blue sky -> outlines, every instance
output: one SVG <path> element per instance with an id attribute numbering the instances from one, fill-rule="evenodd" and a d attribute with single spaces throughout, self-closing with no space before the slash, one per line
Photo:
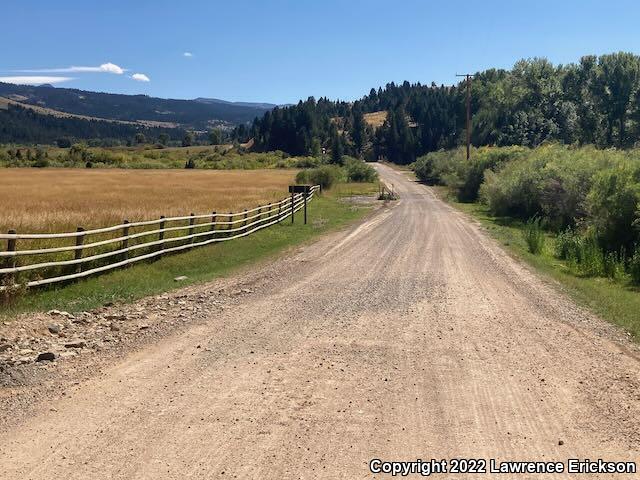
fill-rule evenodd
<path id="1" fill-rule="evenodd" d="M 456 73 L 495 67 L 509 68 L 517 59 L 538 56 L 546 57 L 555 63 L 571 63 L 586 54 L 599 54 L 622 50 L 640 53 L 640 1 L 529 1 L 379 1 L 299 0 L 295 1 L 131 0 L 88 1 L 72 0 L 11 0 L 3 3 L 3 27 L 0 32 L 3 51 L 0 60 L 0 77 L 48 76 L 74 78 L 56 85 L 82 89 L 175 98 L 215 97 L 231 100 L 288 103 L 313 95 L 351 100 L 366 94 L 372 88 L 394 81 L 454 83 Z"/>

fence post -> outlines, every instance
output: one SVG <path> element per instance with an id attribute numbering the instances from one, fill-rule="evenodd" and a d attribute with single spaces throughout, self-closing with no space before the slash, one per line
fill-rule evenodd
<path id="1" fill-rule="evenodd" d="M 190 227 L 188 231 L 188 235 L 190 236 L 194 234 L 195 230 L 194 226 L 195 220 L 194 214 L 193 211 L 190 215 L 191 217 L 189 220 L 189 225 Z M 188 243 L 192 243 L 194 242 L 194 238 L 190 238 L 189 240 L 188 238 Z"/>
<path id="2" fill-rule="evenodd" d="M 84 242 L 84 238 L 85 236 L 83 232 L 81 235 L 76 236 L 76 247 L 75 254 L 75 260 L 80 260 L 82 257 L 83 250 L 82 246 Z M 82 263 L 77 263 L 75 269 L 77 273 L 81 272 L 82 268 Z M 81 227 L 77 227 L 77 232 L 80 233 L 85 231 L 85 229 Z"/>
<path id="3" fill-rule="evenodd" d="M 164 240 L 165 232 L 164 233 L 165 225 L 165 217 L 163 214 L 160 218 L 160 224 L 159 241 L 160 241 Z M 160 243 L 158 249 L 159 250 L 163 250 L 164 248 L 164 243 Z M 161 256 L 163 255 L 158 255 Z"/>
<path id="4" fill-rule="evenodd" d="M 243 226 L 246 231 L 247 223 L 247 218 L 248 216 L 247 209 L 244 209 L 244 221 Z"/>
<path id="5" fill-rule="evenodd" d="M 210 227 L 210 231 L 212 232 L 210 238 L 214 238 L 215 236 L 215 227 L 216 219 L 217 215 L 215 211 L 213 212 L 212 213 L 211 221 L 212 225 Z"/>
<path id="6" fill-rule="evenodd" d="M 17 242 L 15 238 L 11 238 L 7 240 L 7 252 L 16 252 L 16 244 Z M 6 265 L 7 268 L 15 268 L 17 264 L 17 256 L 12 256 L 8 257 L 7 256 Z M 6 275 L 6 281 L 7 287 L 14 283 L 14 273 L 10 273 Z M 6 232 L 10 235 L 15 235 L 17 234 L 16 230 L 11 229 Z"/>
<path id="7" fill-rule="evenodd" d="M 262 224 L 263 214 L 263 207 L 264 206 L 260 205 L 258 211 L 258 226 L 259 228 Z"/>
<path id="8" fill-rule="evenodd" d="M 291 197 L 291 222 L 293 225 L 294 221 L 294 201 L 295 193 L 292 192 Z"/>
<path id="9" fill-rule="evenodd" d="M 228 230 L 232 230 L 233 229 L 233 225 L 232 223 L 235 216 L 231 210 L 229 213 L 230 216 L 228 217 L 229 225 Z M 231 236 L 232 235 L 230 231 L 229 233 L 228 231 L 227 236 Z"/>
<path id="10" fill-rule="evenodd" d="M 280 202 L 278 202 L 278 223 L 281 223 L 282 219 L 281 214 L 282 207 L 282 203 Z"/>
<path id="11" fill-rule="evenodd" d="M 123 222 L 124 226 L 123 228 L 122 235 L 124 237 L 128 237 L 130 228 L 128 225 L 130 222 L 126 218 Z M 129 240 L 128 238 L 124 238 L 121 244 L 121 249 L 123 250 L 127 249 L 129 244 Z M 128 258 L 128 251 L 124 251 L 123 254 L 123 260 L 127 260 Z"/>
<path id="12" fill-rule="evenodd" d="M 308 196 L 307 192 L 305 192 L 303 193 L 304 203 L 304 223 L 306 226 L 307 222 L 307 202 Z"/>

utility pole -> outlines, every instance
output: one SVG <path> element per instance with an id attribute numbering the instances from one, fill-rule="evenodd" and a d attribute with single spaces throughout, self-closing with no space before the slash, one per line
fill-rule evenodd
<path id="1" fill-rule="evenodd" d="M 470 158 L 471 131 L 471 78 L 475 75 L 469 74 L 456 74 L 456 77 L 466 77 L 466 159 L 469 160 Z"/>

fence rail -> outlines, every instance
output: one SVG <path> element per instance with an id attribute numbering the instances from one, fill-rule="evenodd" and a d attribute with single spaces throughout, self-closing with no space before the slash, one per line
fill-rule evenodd
<path id="1" fill-rule="evenodd" d="M 292 222 L 295 213 L 304 208 L 306 213 L 306 205 L 321 187 L 313 185 L 308 194 L 302 193 L 293 194 L 283 200 L 240 212 L 218 213 L 171 217 L 154 220 L 134 222 L 125 221 L 119 225 L 89 230 L 79 227 L 76 232 L 27 234 L 10 231 L 6 234 L 0 234 L 0 240 L 7 240 L 7 251 L 0 251 L 0 278 L 4 279 L 0 290 L 19 286 L 34 287 L 81 278 L 171 253 L 219 242 L 240 238 L 281 222 L 290 216 Z M 43 240 L 71 239 L 72 245 L 24 249 L 18 249 L 18 241 Z M 116 237 L 86 241 L 87 237 L 103 236 L 117 231 Z M 38 279 L 18 279 L 17 275 L 23 275 L 27 272 L 38 275 Z M 35 262 L 20 262 L 21 258 L 36 258 Z M 53 256 L 57 257 L 38 261 L 37 256 Z M 153 227 L 153 228 L 132 233 L 131 229 Z M 56 258 L 67 253 L 71 253 L 71 259 Z M 185 225 L 166 226 L 175 222 L 189 222 Z M 152 235 L 156 239 L 144 240 Z M 198 223 L 203 218 L 208 221 Z"/>

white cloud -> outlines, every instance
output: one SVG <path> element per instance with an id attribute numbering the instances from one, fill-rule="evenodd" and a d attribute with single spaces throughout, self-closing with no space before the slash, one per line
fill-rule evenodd
<path id="1" fill-rule="evenodd" d="M 141 73 L 136 73 L 132 75 L 131 78 L 137 81 L 144 82 L 150 82 L 150 78 L 146 75 Z"/>
<path id="2" fill-rule="evenodd" d="M 5 77 L 0 77 L 0 82 L 7 83 L 22 85 L 31 85 L 54 84 L 69 81 L 75 79 L 71 77 L 38 76 L 7 76 Z"/>
<path id="3" fill-rule="evenodd" d="M 193 54 L 190 52 L 185 52 L 184 51 L 183 56 L 189 58 L 193 57 Z"/>
<path id="4" fill-rule="evenodd" d="M 90 66 L 73 66 L 66 68 L 40 69 L 24 70 L 20 70 L 21 72 L 36 73 L 109 73 L 122 75 L 126 70 L 119 66 L 110 62 L 108 62 L 96 67 Z"/>

